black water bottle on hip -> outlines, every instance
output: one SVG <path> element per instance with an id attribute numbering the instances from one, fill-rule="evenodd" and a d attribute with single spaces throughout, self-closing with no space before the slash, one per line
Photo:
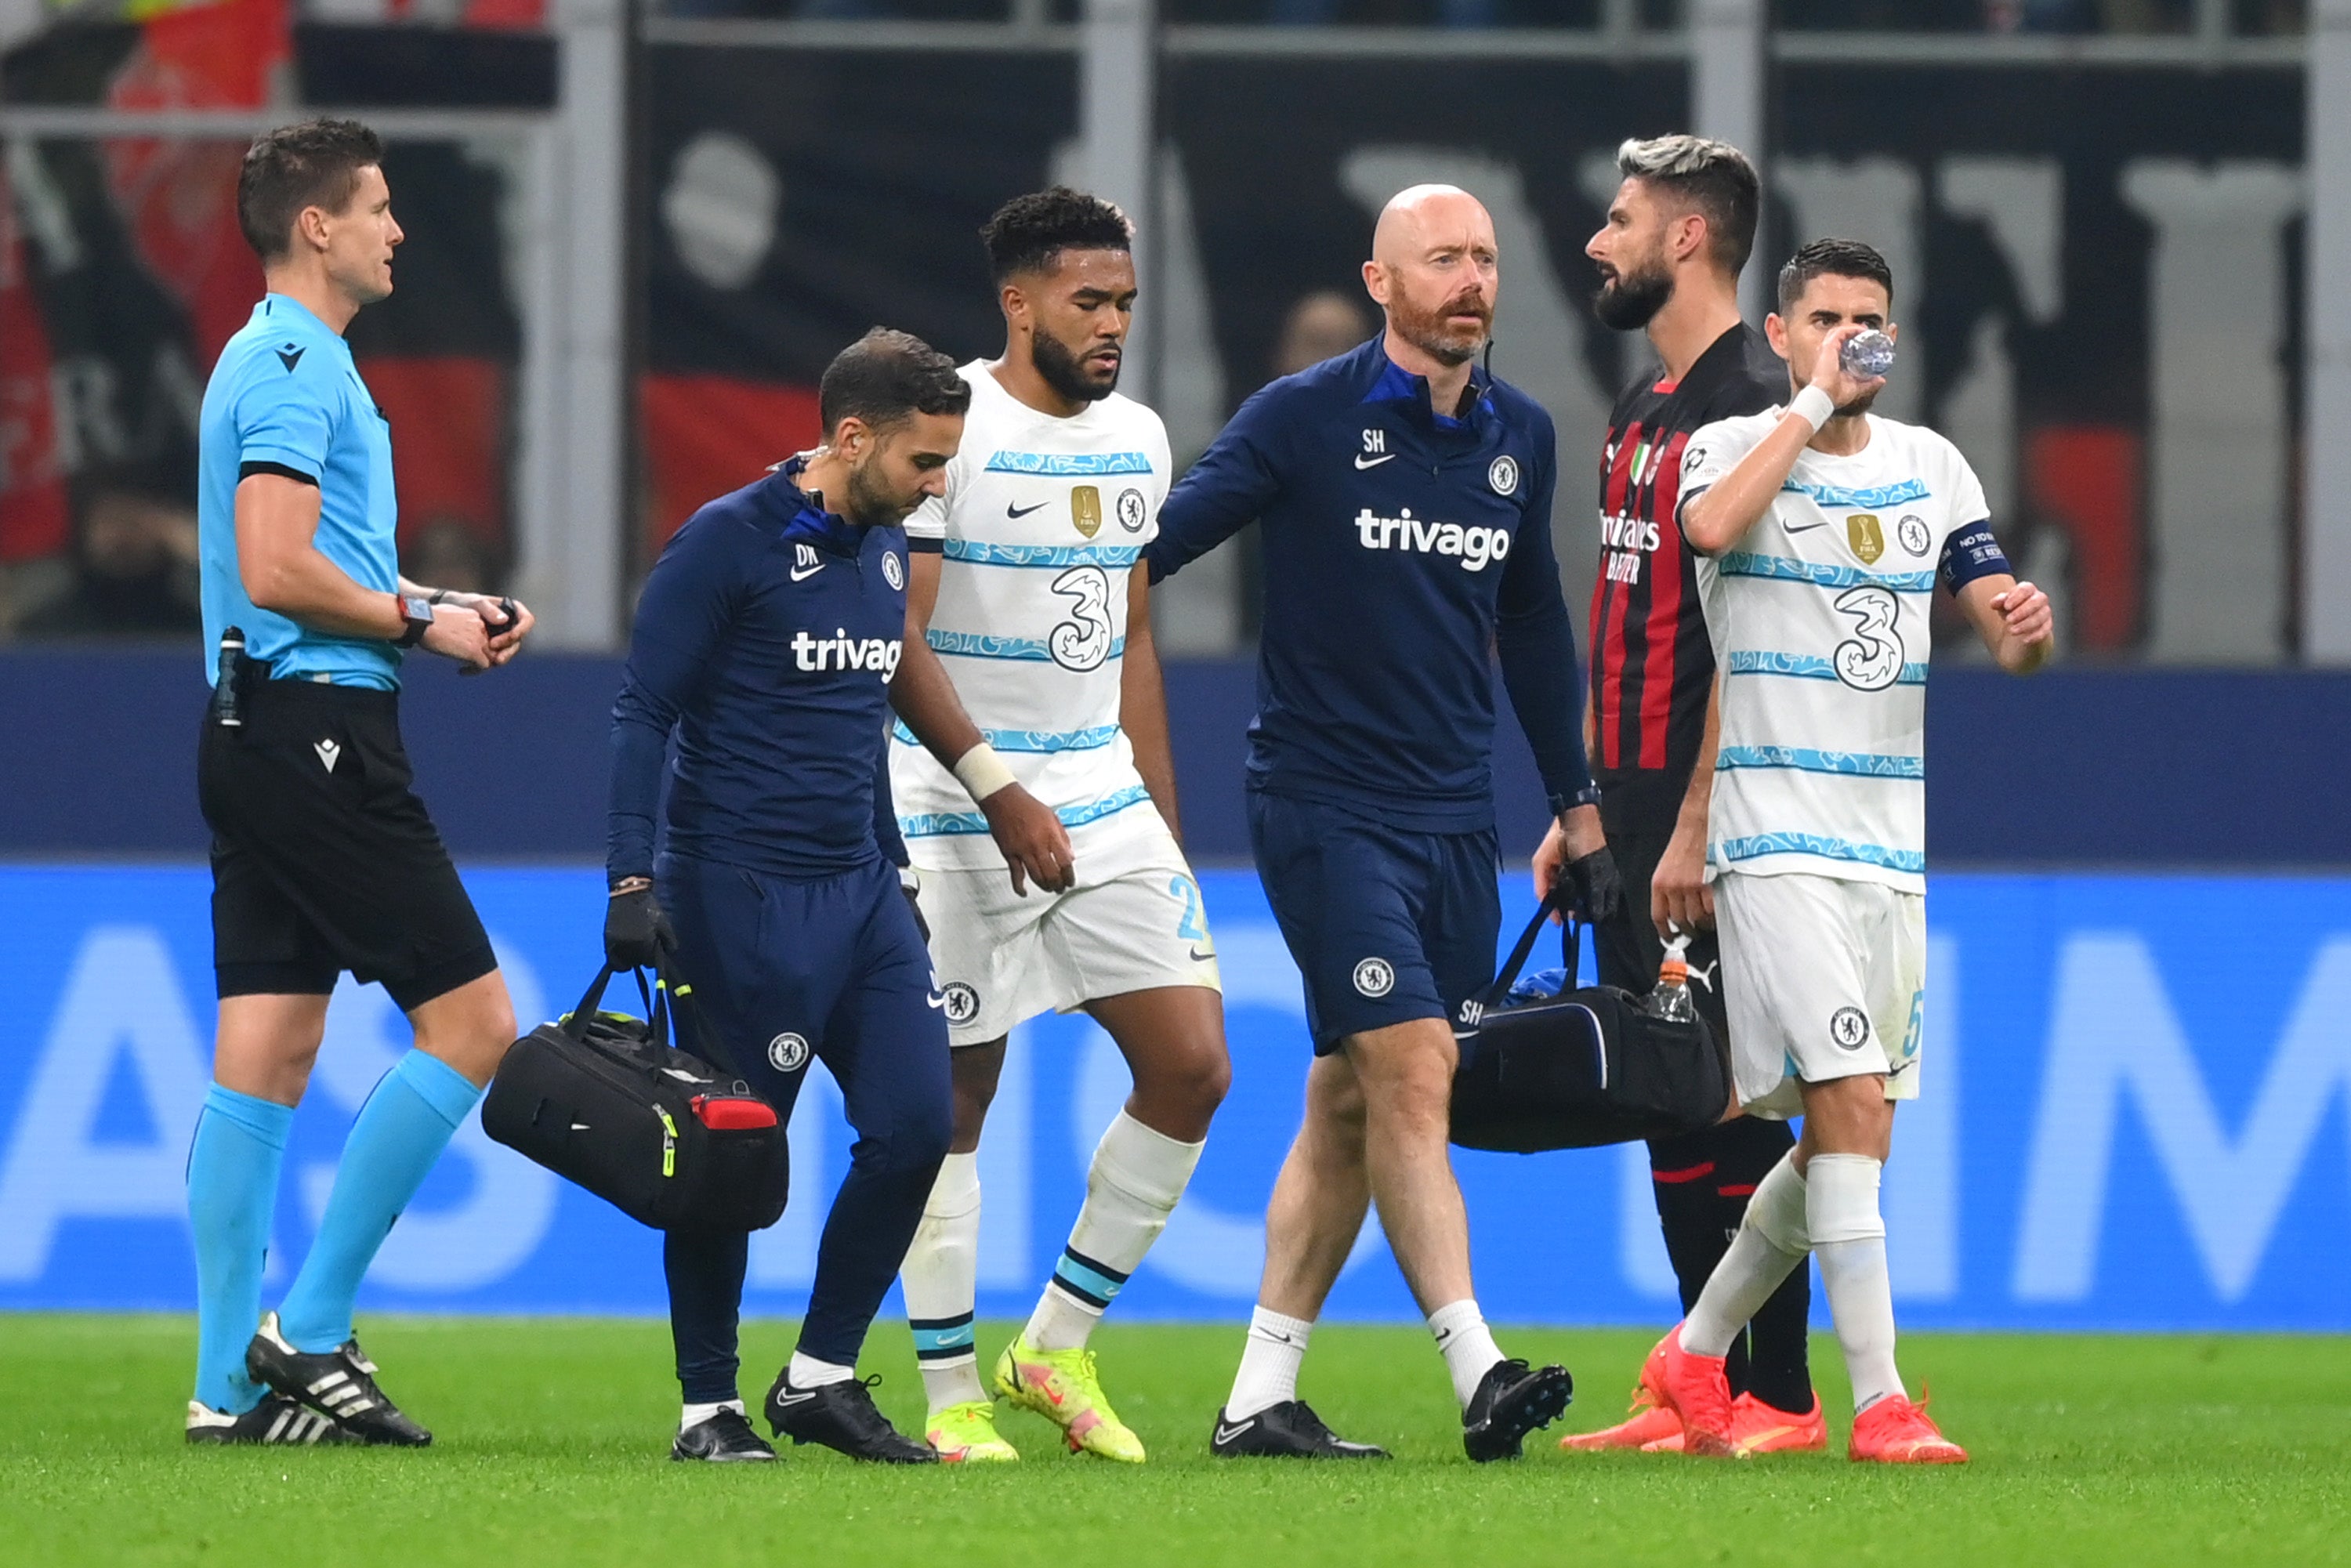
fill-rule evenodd
<path id="1" fill-rule="evenodd" d="M 231 626 L 225 631 L 220 641 L 212 708 L 214 719 L 224 727 L 242 727 L 239 680 L 246 647 L 245 635 L 240 628 Z"/>

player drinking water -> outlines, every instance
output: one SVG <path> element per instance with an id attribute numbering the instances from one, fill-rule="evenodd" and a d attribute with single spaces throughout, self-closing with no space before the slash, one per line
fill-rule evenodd
<path id="1" fill-rule="evenodd" d="M 1692 436 L 1682 458 L 1681 529 L 1696 549 L 1720 685 L 1719 748 L 1699 764 L 1715 781 L 1708 816 L 1739 1095 L 1751 1115 L 1804 1118 L 1799 1144 L 1758 1185 L 1738 1234 L 1683 1322 L 1658 1343 L 1643 1371 L 1644 1387 L 1682 1419 L 1686 1452 L 1718 1456 L 1736 1451 L 1723 1354 L 1757 1310 L 1811 1254 L 1817 1259 L 1855 1398 L 1850 1457 L 1901 1464 L 1965 1460 L 1905 1391 L 1899 1376 L 1878 1189 L 1896 1101 L 1918 1094 L 1925 977 L 1924 721 L 1931 596 L 1939 579 L 2003 669 L 2022 674 L 2040 667 L 2053 647 L 2053 616 L 2046 594 L 2011 577 L 1975 474 L 1945 437 L 1868 413 L 1883 377 L 1858 377 L 1840 361 L 1844 342 L 1873 329 L 1891 334 L 1891 272 L 1876 251 L 1852 241 L 1821 240 L 1801 249 L 1782 271 L 1769 333 L 1797 390 L 1787 407 L 1708 424 Z"/>

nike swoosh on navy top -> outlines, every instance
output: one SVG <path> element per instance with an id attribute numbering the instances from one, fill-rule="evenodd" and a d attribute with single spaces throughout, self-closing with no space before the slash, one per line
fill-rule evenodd
<path id="1" fill-rule="evenodd" d="M 1008 503 L 1007 515 L 1009 519 L 1019 519 L 1050 504 L 1050 502 L 1036 504 L 1026 507 L 1016 507 Z"/>
<path id="2" fill-rule="evenodd" d="M 789 580 L 794 582 L 801 581 L 823 570 L 822 562 L 803 568 L 793 568 L 789 573 Z"/>
<path id="3" fill-rule="evenodd" d="M 1397 454 L 1390 453 L 1376 456 L 1368 456 L 1359 454 L 1354 457 L 1354 467 L 1359 470 L 1365 470 L 1393 459 Z"/>

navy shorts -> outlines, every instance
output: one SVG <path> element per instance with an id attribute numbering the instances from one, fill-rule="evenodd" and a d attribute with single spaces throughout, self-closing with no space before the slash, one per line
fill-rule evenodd
<path id="1" fill-rule="evenodd" d="M 1420 1019 L 1447 1019 L 1493 978 L 1500 917 L 1497 836 L 1491 829 L 1470 832 L 1431 832 L 1390 826 L 1344 808 L 1250 790 L 1248 798 L 1254 857 L 1271 908 L 1304 982 L 1307 1019 L 1317 1056 L 1333 1052 L 1346 1036 Z"/>
<path id="2" fill-rule="evenodd" d="M 944 1138 L 952 1117 L 950 1056 L 943 1001 L 931 986 L 930 958 L 893 866 L 884 862 L 827 879 L 799 880 L 760 875 L 734 866 L 665 852 L 656 864 L 656 886 L 678 936 L 677 972 L 689 986 L 699 1023 L 716 1031 L 736 1071 L 784 1115 L 789 1115 L 811 1060 L 822 1059 L 842 1091 L 849 1119 L 863 1138 Z M 681 1031 L 681 1044 L 695 1050 L 691 1027 Z"/>

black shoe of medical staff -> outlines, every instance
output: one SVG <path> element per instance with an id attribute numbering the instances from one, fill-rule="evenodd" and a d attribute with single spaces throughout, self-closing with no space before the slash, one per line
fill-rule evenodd
<path id="1" fill-rule="evenodd" d="M 192 1445 L 247 1446 L 342 1446 L 359 1441 L 336 1421 L 275 1391 L 266 1393 L 254 1407 L 235 1416 L 191 1400 L 187 1417 L 186 1440 Z"/>
<path id="2" fill-rule="evenodd" d="M 1554 1364 L 1533 1370 L 1522 1358 L 1499 1362 L 1486 1373 L 1463 1416 L 1463 1448 L 1471 1460 L 1481 1463 L 1520 1457 L 1523 1437 L 1562 1416 L 1573 1398 L 1573 1380 L 1566 1368 Z"/>
<path id="3" fill-rule="evenodd" d="M 910 1440 L 894 1428 L 873 1405 L 871 1390 L 880 1377 L 847 1380 L 805 1390 L 791 1387 L 785 1374 L 780 1374 L 765 1399 L 764 1412 L 778 1439 L 789 1436 L 795 1444 L 819 1444 L 863 1461 L 904 1464 L 938 1463 L 940 1456 L 925 1443 Z"/>
<path id="4" fill-rule="evenodd" d="M 1212 1434 L 1211 1455 L 1219 1458 L 1285 1458 L 1320 1459 L 1384 1459 L 1390 1457 L 1383 1448 L 1338 1438 L 1304 1401 L 1293 1399 L 1277 1404 L 1237 1422 L 1219 1410 Z"/>
<path id="5" fill-rule="evenodd" d="M 402 1414 L 382 1393 L 373 1379 L 378 1368 L 365 1357 L 354 1337 L 333 1351 L 314 1354 L 299 1352 L 282 1337 L 277 1312 L 266 1313 L 246 1354 L 247 1374 L 256 1381 L 335 1420 L 360 1442 L 371 1445 L 423 1447 L 432 1443 L 432 1434 Z"/>
<path id="6" fill-rule="evenodd" d="M 674 1461 L 695 1460 L 718 1463 L 773 1461 L 777 1457 L 771 1445 L 759 1437 L 743 1413 L 723 1406 L 709 1417 L 680 1431 L 674 1444 L 671 1458 Z"/>

